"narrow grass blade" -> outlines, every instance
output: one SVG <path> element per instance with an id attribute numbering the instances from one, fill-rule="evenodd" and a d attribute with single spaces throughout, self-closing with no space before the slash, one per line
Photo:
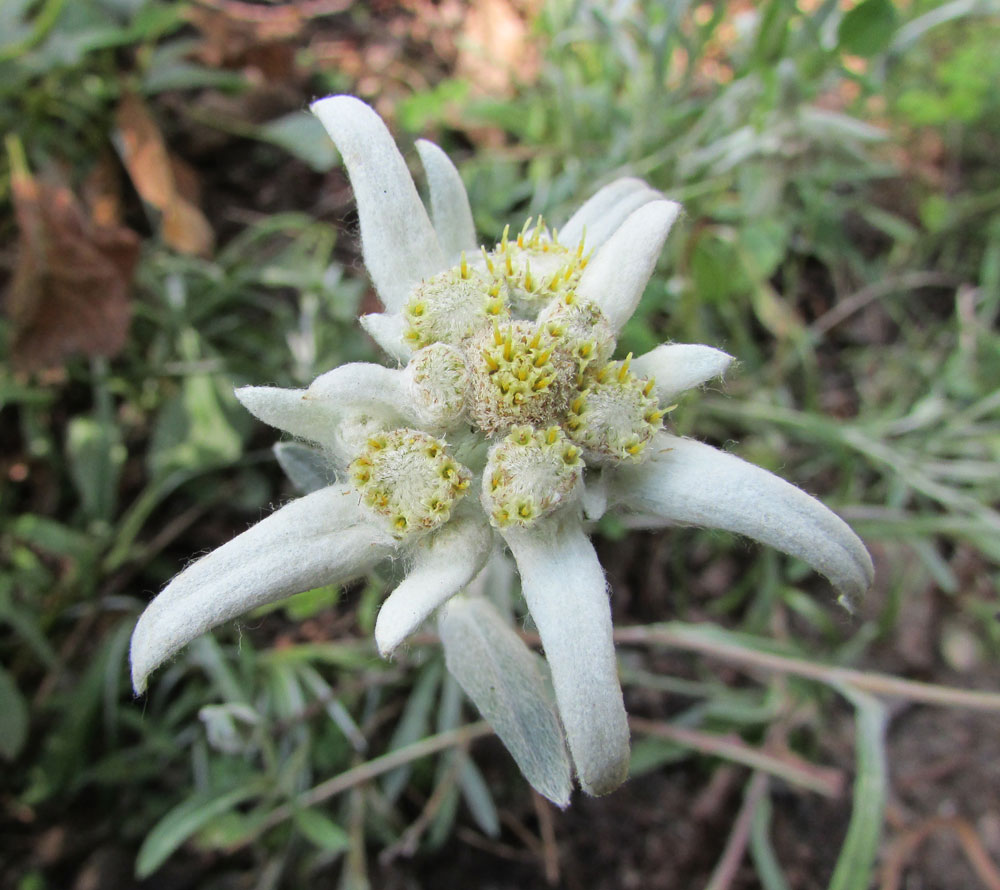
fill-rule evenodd
<path id="1" fill-rule="evenodd" d="M 888 790 L 888 780 L 885 745 L 887 714 L 885 706 L 874 697 L 842 685 L 839 691 L 854 705 L 856 712 L 856 745 L 857 773 L 855 781 L 853 810 L 846 837 L 828 890 L 856 890 L 870 885 L 872 872 L 879 847 Z"/>

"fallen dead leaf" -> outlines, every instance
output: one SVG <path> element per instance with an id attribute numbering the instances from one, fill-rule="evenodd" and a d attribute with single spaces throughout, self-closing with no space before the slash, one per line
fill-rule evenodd
<path id="1" fill-rule="evenodd" d="M 130 296 L 131 284 L 140 244 L 137 234 L 120 225 L 99 225 L 86 215 L 73 193 L 67 187 L 40 182 L 31 176 L 19 155 L 19 146 L 12 152 L 12 191 L 19 231 L 17 260 L 4 305 L 13 327 L 10 348 L 13 367 L 23 371 L 34 371 L 62 364 L 71 354 L 112 357 L 124 347 L 131 317 Z"/>
<path id="2" fill-rule="evenodd" d="M 172 160 L 159 127 L 140 97 L 127 92 L 121 99 L 116 114 L 122 160 L 138 193 L 143 200 L 162 213 L 162 237 L 169 246 L 181 252 L 206 256 L 211 253 L 214 243 L 214 234 L 209 223 L 200 210 L 179 188 L 176 163 Z"/>

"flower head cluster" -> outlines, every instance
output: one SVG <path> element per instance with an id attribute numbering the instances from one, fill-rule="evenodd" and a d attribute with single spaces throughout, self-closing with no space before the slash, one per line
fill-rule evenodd
<path id="1" fill-rule="evenodd" d="M 450 598 L 468 588 L 492 555 L 505 545 L 518 565 L 524 597 L 546 653 L 558 717 L 580 785 L 591 794 L 608 793 L 625 779 L 630 738 L 617 674 L 605 578 L 586 533 L 586 524 L 610 510 L 630 514 L 634 525 L 699 524 L 740 532 L 807 560 L 849 596 L 861 594 L 871 581 L 871 562 L 863 545 L 842 521 L 806 493 L 736 457 L 665 431 L 664 418 L 675 394 L 723 374 L 732 358 L 709 346 L 666 344 L 639 358 L 613 359 L 618 333 L 640 299 L 679 207 L 637 179 L 622 178 L 597 191 L 559 231 L 529 219 L 514 237 L 508 228 L 491 250 L 477 245 L 467 196 L 456 169 L 440 149 L 425 141 L 417 146 L 429 182 L 430 216 L 386 127 L 367 104 L 339 95 L 312 106 L 341 152 L 357 197 L 365 261 L 386 312 L 363 317 L 362 325 L 400 367 L 352 363 L 325 373 L 304 391 L 248 386 L 236 394 L 256 417 L 316 446 L 310 453 L 337 482 L 311 491 L 180 573 L 142 614 L 132 642 L 133 680 L 141 692 L 151 671 L 201 632 L 267 601 L 360 575 L 388 556 L 405 555 L 410 571 L 379 611 L 375 634 L 379 650 L 387 656 Z"/>

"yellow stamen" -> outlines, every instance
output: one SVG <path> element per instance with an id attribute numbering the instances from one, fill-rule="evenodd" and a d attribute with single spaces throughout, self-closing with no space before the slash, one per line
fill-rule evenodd
<path id="1" fill-rule="evenodd" d="M 618 381 L 621 383 L 625 383 L 629 374 L 629 366 L 634 353 L 630 352 L 622 364 L 618 372 Z"/>

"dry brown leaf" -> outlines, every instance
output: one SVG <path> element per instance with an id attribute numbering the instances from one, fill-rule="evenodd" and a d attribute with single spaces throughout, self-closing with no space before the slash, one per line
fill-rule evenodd
<path id="1" fill-rule="evenodd" d="M 121 224 L 123 216 L 121 189 L 121 179 L 117 162 L 111 152 L 103 152 L 83 182 L 81 189 L 81 196 L 93 222 L 99 227 L 113 227 Z"/>
<path id="2" fill-rule="evenodd" d="M 65 187 L 38 182 L 25 170 L 15 170 L 12 179 L 12 191 L 20 233 L 17 262 L 5 301 L 5 312 L 12 321 L 11 360 L 17 370 L 33 371 L 61 364 L 70 356 L 81 353 L 90 357 L 114 355 L 124 347 L 130 323 L 130 287 L 140 245 L 138 236 L 126 227 L 97 225 L 84 213 L 73 193 Z"/>
<path id="3" fill-rule="evenodd" d="M 202 255 L 207 253 L 214 239 L 214 235 L 204 215 L 192 204 L 181 199 L 172 202 L 165 210 L 162 217 L 162 234 L 165 242 L 178 251 L 189 254 Z"/>
<path id="4" fill-rule="evenodd" d="M 165 242 L 171 247 L 181 252 L 209 256 L 214 244 L 214 234 L 208 221 L 197 206 L 186 198 L 179 188 L 176 173 L 177 166 L 170 155 L 160 129 L 140 97 L 126 92 L 120 101 L 116 115 L 122 160 L 140 197 L 162 214 L 162 234 Z"/>

